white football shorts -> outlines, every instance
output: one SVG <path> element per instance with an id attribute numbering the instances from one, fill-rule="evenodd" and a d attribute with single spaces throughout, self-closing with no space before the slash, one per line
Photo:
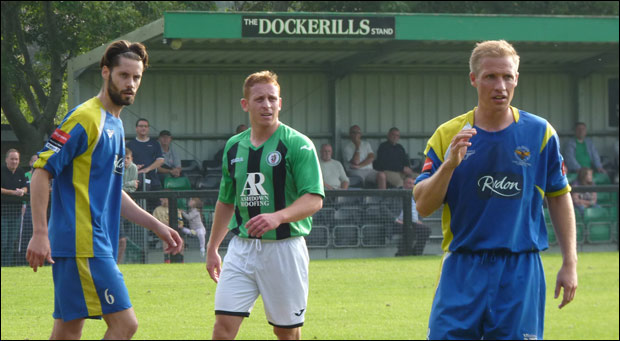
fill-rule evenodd
<path id="1" fill-rule="evenodd" d="M 303 326 L 308 296 L 308 274 L 309 256 L 304 237 L 296 237 L 280 240 L 245 239 L 235 236 L 230 242 L 228 246 L 215 296 L 215 314 L 249 317 L 258 295 L 262 295 L 266 317 L 271 325 L 282 328 L 295 328 Z"/>

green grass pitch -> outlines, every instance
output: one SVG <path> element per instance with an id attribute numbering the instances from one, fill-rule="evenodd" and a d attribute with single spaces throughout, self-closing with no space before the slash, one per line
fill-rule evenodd
<path id="1" fill-rule="evenodd" d="M 430 308 L 440 264 L 440 256 L 333 260 L 319 260 L 310 262 L 310 293 L 305 325 L 302 330 L 302 339 L 425 339 Z M 120 265 L 140 324 L 134 339 L 210 339 L 214 318 L 213 307 L 215 285 L 208 276 L 203 263 L 186 264 Z M 556 275 L 561 263 L 560 254 L 542 254 L 547 280 L 547 295 L 545 339 L 619 339 L 619 252 L 606 253 L 584 253 L 579 255 L 579 285 L 575 300 L 560 311 L 557 307 L 560 301 L 552 298 Z M 34 274 L 30 268 L 1 268 L 1 339 L 49 339 L 53 323 L 53 287 L 50 267 L 46 266 Z M 271 327 L 266 321 L 261 300 L 259 298 L 250 317 L 244 321 L 237 339 L 275 339 Z M 106 327 L 104 321 L 88 320 L 84 326 L 83 339 L 102 339 Z"/>

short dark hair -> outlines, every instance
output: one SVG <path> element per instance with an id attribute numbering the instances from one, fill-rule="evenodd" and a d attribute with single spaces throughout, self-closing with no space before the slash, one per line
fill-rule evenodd
<path id="1" fill-rule="evenodd" d="M 575 128 L 581 125 L 585 126 L 587 125 L 583 122 L 576 122 L 574 126 L 574 128 Z"/>
<path id="2" fill-rule="evenodd" d="M 160 137 L 163 136 L 171 136 L 171 135 L 170 131 L 166 130 L 161 130 L 163 131 L 160 131 L 159 135 Z"/>
<path id="3" fill-rule="evenodd" d="M 112 43 L 108 46 L 100 62 L 100 68 L 106 66 L 111 69 L 119 64 L 120 56 L 134 60 L 142 61 L 145 70 L 148 66 L 148 54 L 144 45 L 138 42 L 132 43 L 126 40 L 120 40 Z"/>
<path id="4" fill-rule="evenodd" d="M 139 122 L 144 121 L 148 124 L 150 125 L 149 121 L 147 119 L 143 118 L 139 118 L 136 122 L 136 128 L 139 124 Z"/>

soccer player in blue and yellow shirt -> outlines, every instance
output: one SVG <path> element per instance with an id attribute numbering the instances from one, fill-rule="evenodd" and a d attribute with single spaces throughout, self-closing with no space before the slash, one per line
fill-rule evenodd
<path id="1" fill-rule="evenodd" d="M 420 216 L 428 216 L 443 204 L 442 221 L 444 255 L 440 277 L 431 310 L 428 333 L 428 339 L 543 339 L 545 299 L 545 280 L 539 252 L 548 248 L 547 233 L 542 210 L 546 198 L 563 257 L 563 264 L 557 276 L 555 296 L 564 290 L 560 309 L 573 300 L 577 286 L 577 264 L 575 219 L 569 186 L 565 176 L 557 133 L 547 121 L 537 116 L 510 106 L 518 80 L 519 57 L 512 45 L 503 40 L 478 43 L 470 59 L 470 82 L 478 91 L 478 105 L 472 110 L 441 125 L 430 139 L 425 151 L 426 159 L 422 174 L 417 178 L 414 194 Z"/>
<path id="2" fill-rule="evenodd" d="M 148 61 L 148 55 L 143 44 L 117 41 L 107 47 L 100 64 L 104 84 L 99 94 L 70 111 L 49 139 L 40 153 L 31 182 L 31 201 L 33 220 L 33 236 L 28 247 L 26 258 L 35 272 L 46 261 L 52 264 L 55 292 L 54 324 L 51 339 L 80 339 L 85 318 L 103 318 L 108 326 L 104 339 L 131 339 L 137 328 L 137 320 L 122 276 L 116 264 L 119 233 L 120 215 L 151 230 L 169 245 L 168 252 L 177 253 L 182 249 L 183 242 L 177 232 L 160 222 L 138 206 L 122 189 L 122 180 L 125 151 L 123 126 L 120 117 L 122 108 L 133 103 Z M 49 199 L 49 181 L 53 177 L 50 220 L 48 225 L 46 215 Z"/>

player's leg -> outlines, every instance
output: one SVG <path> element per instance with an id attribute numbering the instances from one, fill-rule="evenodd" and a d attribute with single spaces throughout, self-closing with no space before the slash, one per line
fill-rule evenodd
<path id="1" fill-rule="evenodd" d="M 215 339 L 234 339 L 239 329 L 244 317 L 249 317 L 251 311 L 258 297 L 259 293 L 254 276 L 257 261 L 256 259 L 255 240 L 246 240 L 235 236 L 229 243 L 228 250 L 223 262 L 224 264 L 220 278 L 216 288 L 214 309 L 216 316 L 212 338 Z"/>
<path id="2" fill-rule="evenodd" d="M 257 280 L 260 292 L 262 296 L 267 320 L 274 328 L 274 332 L 279 339 L 299 339 L 301 335 L 301 328 L 304 322 L 308 296 L 308 273 L 309 257 L 304 237 L 296 237 L 272 242 L 263 241 L 259 260 L 261 264 L 268 264 L 257 275 Z"/>
<path id="3" fill-rule="evenodd" d="M 468 253 L 455 253 L 449 252 L 444 255 L 440 278 L 433 301 L 429 321 L 429 325 L 427 339 L 434 340 L 471 339 L 477 340 L 482 338 L 482 322 L 485 312 L 487 291 L 489 276 L 482 254 Z"/>
<path id="4" fill-rule="evenodd" d="M 126 340 L 131 339 L 137 330 L 138 326 L 138 322 L 133 307 L 119 312 L 103 315 L 103 317 L 108 327 L 103 339 L 110 340 L 117 340 L 122 339 Z"/>
<path id="5" fill-rule="evenodd" d="M 374 171 L 373 169 L 373 172 L 369 172 L 370 177 L 370 181 L 372 181 L 376 182 L 377 188 L 380 189 L 386 189 L 387 187 L 387 178 L 385 172 L 381 171 Z M 374 178 L 374 179 L 371 178 L 375 177 Z"/>
<path id="6" fill-rule="evenodd" d="M 119 243 L 117 261 L 118 264 L 122 264 L 124 258 L 127 242 L 127 237 L 121 237 L 123 238 L 119 238 Z"/>
<path id="7" fill-rule="evenodd" d="M 528 252 L 502 257 L 495 272 L 497 276 L 496 294 L 490 303 L 491 312 L 484 326 L 484 339 L 543 339 L 544 318 L 546 291 L 544 272 L 539 253 L 535 252 Z"/>
<path id="8" fill-rule="evenodd" d="M 85 319 L 81 318 L 65 322 L 61 319 L 55 319 L 53 329 L 49 340 L 76 340 L 80 339 L 82 335 L 82 331 Z"/>
<path id="9" fill-rule="evenodd" d="M 275 325 L 273 329 L 275 334 L 279 340 L 301 340 L 301 327 L 293 328 L 283 328 L 275 327 Z"/>
<path id="10" fill-rule="evenodd" d="M 227 315 L 218 314 L 216 317 L 212 335 L 212 340 L 233 340 L 236 336 L 238 332 L 243 321 L 244 316 L 239 316 Z"/>

